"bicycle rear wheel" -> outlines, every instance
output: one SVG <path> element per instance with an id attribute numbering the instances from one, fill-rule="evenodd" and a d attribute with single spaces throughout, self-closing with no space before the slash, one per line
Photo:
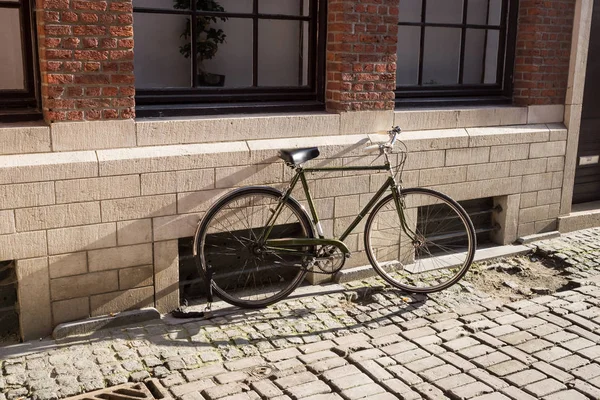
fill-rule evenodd
<path id="1" fill-rule="evenodd" d="M 274 303 L 288 296 L 302 281 L 306 274 L 306 268 L 311 248 L 299 248 L 298 251 L 306 254 L 285 254 L 266 251 L 256 242 L 283 195 L 280 191 L 269 187 L 249 187 L 236 190 L 222 198 L 208 211 L 195 236 L 196 258 L 201 274 L 206 273 L 209 264 L 213 268 L 213 289 L 218 297 L 231 304 L 245 308 L 261 308 Z M 290 198 L 285 202 L 268 239 L 285 238 L 309 238 L 314 237 L 312 225 L 306 213 L 296 201 Z"/>
<path id="2" fill-rule="evenodd" d="M 407 229 L 403 229 L 393 196 L 389 195 L 377 204 L 367 220 L 365 231 L 365 248 L 370 262 L 383 279 L 396 288 L 415 293 L 429 293 L 443 290 L 458 282 L 466 273 L 473 260 L 476 247 L 476 236 L 471 220 L 460 205 L 444 194 L 428 189 L 417 188 L 401 190 L 401 204 Z"/>

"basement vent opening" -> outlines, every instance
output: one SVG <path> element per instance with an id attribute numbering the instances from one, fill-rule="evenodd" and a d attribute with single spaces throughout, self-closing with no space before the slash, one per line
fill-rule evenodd
<path id="1" fill-rule="evenodd" d="M 172 400 L 172 398 L 161 384 L 155 379 L 151 379 L 141 383 L 129 383 L 84 394 L 68 398 L 65 400 L 131 400 L 135 399 L 144 400 Z"/>
<path id="2" fill-rule="evenodd" d="M 6 340 L 16 340 L 19 333 L 19 325 L 17 289 L 17 279 L 14 259 L 7 261 L 0 261 L 0 342 Z"/>

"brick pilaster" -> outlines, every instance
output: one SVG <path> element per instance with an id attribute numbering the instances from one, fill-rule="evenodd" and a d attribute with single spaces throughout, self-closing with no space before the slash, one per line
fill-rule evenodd
<path id="1" fill-rule="evenodd" d="M 516 50 L 514 84 L 514 100 L 517 105 L 525 105 L 564 104 L 567 86 L 575 4 L 575 0 L 521 0 L 519 7 L 519 17 Z"/>
<path id="2" fill-rule="evenodd" d="M 397 43 L 399 0 L 328 0 L 328 15 L 326 104 L 328 110 L 336 112 L 366 110 L 390 110 L 394 108 L 394 99 Z"/>
<path id="3" fill-rule="evenodd" d="M 133 67 L 133 21 L 132 0 L 37 0 L 40 68 L 42 84 L 41 93 L 44 116 L 47 122 L 62 121 L 82 121 L 116 119 L 128 119 L 134 117 L 134 97 L 135 93 Z"/>

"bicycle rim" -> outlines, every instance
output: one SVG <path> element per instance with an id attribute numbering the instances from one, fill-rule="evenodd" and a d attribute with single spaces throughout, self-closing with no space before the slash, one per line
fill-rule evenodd
<path id="1" fill-rule="evenodd" d="M 306 273 L 307 257 L 269 252 L 265 252 L 258 246 L 257 241 L 282 196 L 275 188 L 244 188 L 234 192 L 219 201 L 207 214 L 198 233 L 198 247 L 197 252 L 202 269 L 206 271 L 207 266 L 211 264 L 213 271 L 213 288 L 217 296 L 231 304 L 246 308 L 258 308 L 270 305 L 286 297 L 300 284 Z M 312 227 L 305 214 L 298 204 L 288 199 L 269 237 L 269 239 L 313 237 Z"/>
<path id="2" fill-rule="evenodd" d="M 391 195 L 385 198 L 377 205 L 367 221 L 365 236 L 365 245 L 369 260 L 378 273 L 389 283 L 398 288 L 409 292 L 424 293 L 436 292 L 445 289 L 459 281 L 467 271 L 473 261 L 476 245 L 476 238 L 471 220 L 459 204 L 445 195 L 428 189 L 407 189 L 402 191 L 401 198 L 407 230 L 403 229 L 394 199 Z"/>

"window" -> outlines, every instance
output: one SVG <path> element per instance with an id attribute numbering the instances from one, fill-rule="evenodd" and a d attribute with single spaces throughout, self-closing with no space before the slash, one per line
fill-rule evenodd
<path id="1" fill-rule="evenodd" d="M 19 114 L 26 119 L 37 107 L 36 88 L 34 78 L 34 69 L 31 18 L 30 4 L 28 0 L 0 0 L 0 52 L 1 56 L 0 69 L 0 120 L 6 120 Z"/>
<path id="2" fill-rule="evenodd" d="M 442 103 L 450 101 L 468 103 L 483 100 L 497 102 L 510 101 L 518 2 L 514 0 L 400 0 L 397 60 L 397 85 L 396 98 L 398 104 Z"/>
<path id="3" fill-rule="evenodd" d="M 323 45 L 323 24 L 317 17 L 325 14 L 318 9 L 324 6 L 324 1 L 308 0 L 134 0 L 135 68 L 138 116 L 148 116 L 222 112 L 230 108 L 236 111 L 244 109 L 294 106 L 321 107 L 323 59 L 318 56 Z"/>

